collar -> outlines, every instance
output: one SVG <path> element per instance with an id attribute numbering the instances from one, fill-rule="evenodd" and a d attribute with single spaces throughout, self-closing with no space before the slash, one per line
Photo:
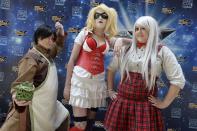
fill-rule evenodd
<path id="1" fill-rule="evenodd" d="M 146 43 L 143 43 L 137 42 L 137 44 L 136 44 L 138 48 L 140 48 L 146 45 Z"/>
<path id="2" fill-rule="evenodd" d="M 40 45 L 34 45 L 35 48 L 40 52 L 47 58 L 49 59 L 50 57 L 50 49 L 47 49 L 43 47 Z"/>

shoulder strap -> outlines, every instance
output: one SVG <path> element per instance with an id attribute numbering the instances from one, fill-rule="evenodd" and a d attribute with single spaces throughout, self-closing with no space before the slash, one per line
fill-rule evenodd
<path id="1" fill-rule="evenodd" d="M 33 58 L 36 62 L 38 66 L 38 71 L 36 72 L 39 72 L 43 64 L 45 64 L 47 62 L 48 63 L 46 59 L 41 55 L 37 53 L 34 49 L 30 49 L 32 50 L 29 50 L 25 57 L 27 58 L 30 57 L 28 58 Z"/>
<path id="2" fill-rule="evenodd" d="M 88 32 L 88 33 L 85 37 L 82 43 L 82 47 L 84 43 L 88 37 L 92 36 L 92 34 Z"/>

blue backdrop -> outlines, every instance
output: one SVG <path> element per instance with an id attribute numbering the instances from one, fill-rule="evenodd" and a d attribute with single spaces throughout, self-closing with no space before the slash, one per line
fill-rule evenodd
<path id="1" fill-rule="evenodd" d="M 72 50 L 73 45 L 73 41 L 80 29 L 84 27 L 88 12 L 92 7 L 97 5 L 100 3 L 104 3 L 109 6 L 113 7 L 117 10 L 119 17 L 118 26 L 120 31 L 119 36 L 128 37 L 133 37 L 127 32 L 132 30 L 133 24 L 138 17 L 144 15 L 152 15 L 158 22 L 160 27 L 163 29 L 169 28 L 175 30 L 174 32 L 162 40 L 175 54 L 183 69 L 186 80 L 186 85 L 174 102 L 167 109 L 163 110 L 167 131 L 188 131 L 197 130 L 197 49 L 196 40 L 197 26 L 195 14 L 197 10 L 196 6 L 197 0 L 0 0 L 0 117 L 1 123 L 4 119 L 11 99 L 9 92 L 10 92 L 10 83 L 16 78 L 18 67 L 17 69 L 17 64 L 20 59 L 27 51 L 31 46 L 32 37 L 33 33 L 38 26 L 44 23 L 54 27 L 55 20 L 60 20 L 68 34 L 68 37 L 65 43 L 65 47 L 62 53 L 57 57 L 56 62 L 58 70 L 59 80 L 59 94 L 58 99 L 64 102 L 62 93 L 63 91 L 66 74 L 65 68 Z M 169 85 L 166 80 L 165 76 L 163 76 L 158 80 L 159 88 L 159 96 L 162 100 L 168 89 Z M 101 108 L 96 118 L 102 122 L 104 116 L 105 108 Z M 110 60 L 112 52 L 107 55 L 105 65 L 107 66 Z M 102 123 L 97 122 L 97 126 L 102 126 Z"/>

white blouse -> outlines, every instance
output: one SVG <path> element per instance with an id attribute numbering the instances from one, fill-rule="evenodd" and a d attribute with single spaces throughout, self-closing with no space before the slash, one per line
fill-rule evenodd
<path id="1" fill-rule="evenodd" d="M 165 74 L 166 74 L 167 78 L 170 82 L 170 83 L 179 87 L 182 89 L 184 87 L 185 83 L 185 79 L 180 65 L 177 60 L 175 56 L 169 48 L 165 46 L 163 46 L 158 53 L 156 64 L 157 66 L 157 76 L 160 76 L 162 71 L 164 70 Z M 145 53 L 145 47 L 141 47 L 143 48 L 137 48 L 137 53 L 135 54 L 133 53 L 129 59 L 128 62 L 129 71 L 141 73 L 142 71 L 142 59 Z M 118 57 L 114 56 L 108 68 L 109 69 L 115 71 L 118 69 L 119 69 L 120 61 L 120 57 Z"/>

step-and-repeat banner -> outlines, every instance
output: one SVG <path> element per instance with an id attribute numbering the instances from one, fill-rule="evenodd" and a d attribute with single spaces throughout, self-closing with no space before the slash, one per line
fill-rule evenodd
<path id="1" fill-rule="evenodd" d="M 38 26 L 45 23 L 51 26 L 54 26 L 55 21 L 59 21 L 64 25 L 64 29 L 69 33 L 65 44 L 65 48 L 57 58 L 56 63 L 58 69 L 59 81 L 59 94 L 58 99 L 63 102 L 63 91 L 66 74 L 66 64 L 70 56 L 74 40 L 81 28 L 85 27 L 85 23 L 89 9 L 101 3 L 105 3 L 107 5 L 116 9 L 118 13 L 118 23 L 119 33 L 117 37 L 132 37 L 131 33 L 134 22 L 137 18 L 143 15 L 149 15 L 154 17 L 158 22 L 161 29 L 168 32 L 170 31 L 162 41 L 164 43 L 174 52 L 183 69 L 186 80 L 186 85 L 174 102 L 168 108 L 163 111 L 166 126 L 168 131 L 188 131 L 197 130 L 197 46 L 196 42 L 197 30 L 196 14 L 197 10 L 196 6 L 197 0 L 0 0 L 0 121 L 3 122 L 11 100 L 10 91 L 10 84 L 16 77 L 18 68 L 17 65 L 18 62 L 31 46 L 32 37 L 33 33 Z M 169 84 L 166 80 L 165 76 L 162 76 L 158 81 L 159 89 L 158 96 L 162 99 L 168 90 Z M 106 58 L 106 63 L 105 61 L 106 68 L 109 63 L 112 53 L 109 53 Z M 105 109 L 101 109 L 100 113 L 103 119 Z"/>

